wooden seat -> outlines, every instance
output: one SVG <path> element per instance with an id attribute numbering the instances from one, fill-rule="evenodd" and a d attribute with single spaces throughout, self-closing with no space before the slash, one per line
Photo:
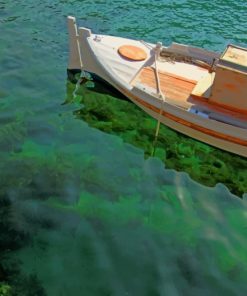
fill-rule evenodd
<path id="1" fill-rule="evenodd" d="M 209 98 L 211 94 L 211 91 L 215 76 L 215 75 L 214 71 L 213 73 L 209 73 L 202 78 L 196 85 L 192 91 L 192 93 L 191 94 L 196 96 L 205 98 Z"/>

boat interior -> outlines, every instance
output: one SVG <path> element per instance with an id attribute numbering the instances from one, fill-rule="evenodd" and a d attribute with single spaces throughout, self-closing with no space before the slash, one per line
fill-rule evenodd
<path id="1" fill-rule="evenodd" d="M 167 47 L 159 43 L 155 45 L 141 40 L 134 40 L 118 37 L 92 34 L 88 28 L 76 28 L 75 19 L 71 16 L 69 23 L 71 52 L 70 57 L 70 69 L 82 67 L 81 61 L 83 61 L 83 69 L 96 74 L 101 71 L 95 62 L 95 58 L 104 66 L 114 79 L 122 83 L 131 90 L 135 88 L 144 91 L 153 99 L 161 98 L 172 105 L 200 116 L 229 124 L 235 126 L 247 129 L 247 49 L 229 44 L 222 54 L 191 46 L 175 43 Z M 94 55 L 89 53 L 85 48 L 90 48 Z M 79 37 L 80 45 L 78 50 L 77 37 Z"/>
<path id="2" fill-rule="evenodd" d="M 161 53 L 156 65 L 153 63 L 142 68 L 133 80 L 132 85 L 138 87 L 146 88 L 148 92 L 156 93 L 159 88 L 157 84 L 159 82 L 161 91 L 164 95 L 166 102 L 202 116 L 238 126 L 247 129 L 247 50 L 230 45 L 222 55 L 205 54 L 204 50 L 197 49 L 190 53 L 186 47 L 187 52 L 182 52 L 183 45 L 176 44 L 165 50 Z M 159 79 L 158 80 L 155 68 L 157 66 Z M 233 57 L 235 57 L 234 61 L 225 61 Z"/>

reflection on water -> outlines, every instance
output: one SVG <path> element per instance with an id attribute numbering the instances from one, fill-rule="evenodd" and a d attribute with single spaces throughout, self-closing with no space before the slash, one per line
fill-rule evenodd
<path id="1" fill-rule="evenodd" d="M 65 15 L 74 14 L 87 26 L 98 32 L 139 38 L 157 42 L 161 36 L 167 41 L 174 40 L 220 50 L 229 42 L 240 44 L 246 43 L 245 30 L 244 6 L 232 0 L 219 3 L 204 1 L 156 1 L 152 0 L 134 1 L 93 1 L 32 0 L 20 1 L 0 1 L 0 68 L 0 295 L 8 296 L 59 295 L 183 295 L 246 295 L 247 260 L 246 255 L 246 193 L 241 200 L 230 193 L 228 189 L 240 196 L 246 191 L 246 160 L 223 152 L 192 140 L 163 127 L 156 148 L 156 157 L 149 157 L 156 123 L 129 102 L 117 99 L 100 85 L 81 85 L 72 98 L 74 86 L 66 83 L 67 40 Z M 224 183 L 211 188 L 202 184 L 213 185 L 218 182 Z M 61 105 L 65 98 L 71 103 Z"/>

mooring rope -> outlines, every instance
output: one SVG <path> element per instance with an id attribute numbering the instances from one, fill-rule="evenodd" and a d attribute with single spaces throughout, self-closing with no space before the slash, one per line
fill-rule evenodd
<path id="1" fill-rule="evenodd" d="M 78 94 L 77 93 L 81 85 L 85 83 L 91 79 L 89 77 L 88 79 L 86 72 L 83 70 L 82 69 L 79 77 L 76 83 L 74 91 L 72 93 L 73 99 L 75 103 Z"/>
<path id="2" fill-rule="evenodd" d="M 141 40 L 139 41 L 149 49 L 151 49 L 151 50 L 155 48 L 155 47 L 143 40 Z"/>
<path id="3" fill-rule="evenodd" d="M 160 128 L 160 124 L 164 107 L 165 99 L 166 101 L 165 97 L 164 93 L 163 93 L 161 88 L 159 74 L 158 67 L 158 63 L 157 63 L 160 52 L 162 48 L 162 43 L 158 42 L 155 49 L 155 64 L 154 62 L 155 68 L 155 73 L 157 88 L 157 92 L 161 100 L 161 104 L 158 118 L 157 123 L 155 134 L 153 148 L 152 155 L 153 157 L 155 152 L 155 148 L 157 141 L 158 137 Z"/>
<path id="4" fill-rule="evenodd" d="M 81 76 L 77 81 L 75 88 L 72 94 L 73 98 L 73 102 L 77 101 L 76 100 L 77 94 L 77 92 L 80 86 L 81 82 Z"/>

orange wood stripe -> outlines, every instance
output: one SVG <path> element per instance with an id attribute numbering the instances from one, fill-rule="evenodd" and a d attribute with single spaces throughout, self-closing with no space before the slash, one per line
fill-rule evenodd
<path id="1" fill-rule="evenodd" d="M 173 115 L 165 111 L 162 111 L 162 115 L 174 121 L 206 134 L 217 138 L 220 139 L 240 145 L 245 146 L 247 146 L 247 142 L 246 140 L 242 140 L 238 138 L 223 134 L 204 127 L 198 125 L 185 120 Z M 126 90 L 121 89 L 121 90 L 126 96 L 131 98 L 147 108 L 154 111 L 154 112 L 159 113 L 160 109 L 142 100 L 128 92 L 124 91 Z"/>

